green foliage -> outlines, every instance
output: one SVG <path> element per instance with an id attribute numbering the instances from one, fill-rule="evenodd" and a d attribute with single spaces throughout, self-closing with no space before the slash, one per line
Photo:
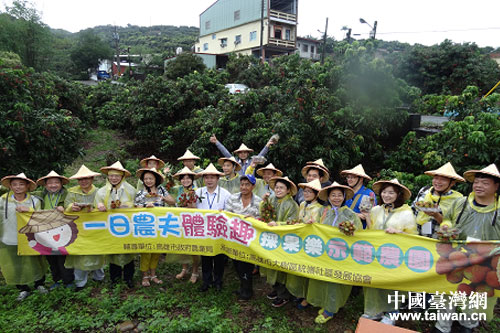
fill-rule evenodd
<path id="1" fill-rule="evenodd" d="M 202 59 L 198 56 L 188 52 L 184 52 L 176 56 L 176 58 L 168 62 L 165 67 L 165 76 L 172 80 L 176 80 L 177 78 L 181 78 L 189 74 L 194 72 L 198 72 L 202 73 L 206 68 L 204 64 Z"/>
<path id="2" fill-rule="evenodd" d="M 18 67 L 22 65 L 21 58 L 15 53 L 7 51 L 0 51 L 0 66 L 11 67 Z"/>
<path id="3" fill-rule="evenodd" d="M 89 29 L 79 33 L 77 44 L 73 48 L 71 52 L 71 60 L 75 63 L 74 71 L 86 71 L 89 69 L 97 69 L 100 59 L 110 59 L 114 53 L 108 44 L 101 40 L 101 38 L 91 30 Z"/>

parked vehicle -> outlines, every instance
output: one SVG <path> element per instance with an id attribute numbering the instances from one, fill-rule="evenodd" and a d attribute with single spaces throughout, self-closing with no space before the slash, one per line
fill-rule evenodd
<path id="1" fill-rule="evenodd" d="M 243 84 L 231 83 L 225 85 L 225 88 L 228 89 L 231 94 L 243 93 L 247 92 L 250 88 L 247 86 Z"/>
<path id="2" fill-rule="evenodd" d="M 110 74 L 103 70 L 99 70 L 98 72 L 97 70 L 97 79 L 100 80 L 104 80 L 111 79 L 111 78 Z"/>

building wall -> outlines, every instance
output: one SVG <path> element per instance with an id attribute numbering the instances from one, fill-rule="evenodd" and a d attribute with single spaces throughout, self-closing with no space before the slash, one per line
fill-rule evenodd
<path id="1" fill-rule="evenodd" d="M 318 49 L 320 44 L 318 43 L 309 42 L 309 41 L 297 38 L 297 52 L 301 58 L 306 58 L 315 60 L 319 60 L 320 58 L 319 50 Z M 307 46 L 307 50 L 305 50 L 305 46 Z M 312 48 L 314 49 L 312 52 Z"/>

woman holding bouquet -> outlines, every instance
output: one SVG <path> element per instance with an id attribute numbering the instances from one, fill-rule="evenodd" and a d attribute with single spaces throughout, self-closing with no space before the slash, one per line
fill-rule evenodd
<path id="1" fill-rule="evenodd" d="M 354 191 L 349 187 L 335 183 L 321 190 L 319 194 L 319 198 L 324 201 L 329 203 L 329 206 L 325 207 L 322 214 L 320 222 L 327 225 L 338 228 L 347 235 L 353 235 L 354 230 L 363 230 L 361 221 L 357 215 L 348 207 L 344 203 L 354 196 Z M 316 323 L 323 324 L 330 320 L 339 309 L 344 306 L 351 292 L 352 286 L 313 279 L 309 281 L 306 300 L 312 305 L 322 307 L 318 315 L 315 320 Z"/>
<path id="2" fill-rule="evenodd" d="M 195 192 L 196 189 L 195 184 L 195 180 L 199 177 L 196 172 L 191 171 L 186 165 L 184 168 L 173 176 L 173 177 L 182 184 L 171 188 L 170 192 L 175 201 L 175 205 L 178 207 L 191 208 L 196 208 L 196 200 L 197 198 Z M 189 262 L 192 262 L 192 273 L 189 280 L 192 284 L 196 283 L 199 276 L 199 264 L 200 260 L 199 256 L 181 255 L 173 255 L 177 257 L 182 264 L 182 271 L 176 275 L 176 279 L 183 279 L 188 271 L 188 266 Z"/>

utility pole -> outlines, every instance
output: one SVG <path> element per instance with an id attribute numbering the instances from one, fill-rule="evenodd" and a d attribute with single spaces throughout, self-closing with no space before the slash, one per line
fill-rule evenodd
<path id="1" fill-rule="evenodd" d="M 325 57 L 326 51 L 326 42 L 327 38 L 328 20 L 328 16 L 326 19 L 326 23 L 325 28 L 323 40 L 323 48 L 321 58 L 321 64 L 324 64 Z"/>
<path id="2" fill-rule="evenodd" d="M 263 44 L 264 26 L 264 0 L 262 0 L 261 3 L 261 23 L 260 42 L 260 55 L 261 63 L 264 63 L 265 58 L 265 54 Z"/>
<path id="3" fill-rule="evenodd" d="M 352 30 L 353 29 L 349 28 L 347 34 L 347 41 L 350 45 L 351 43 L 351 36 Z"/>
<path id="4" fill-rule="evenodd" d="M 115 46 L 117 59 L 117 72 L 118 70 L 117 77 L 119 77 L 121 73 L 121 72 L 119 48 L 119 35 L 117 31 L 117 27 L 115 25 L 115 31 L 113 34 L 113 38 L 115 42 Z"/>
<path id="5" fill-rule="evenodd" d="M 375 39 L 377 26 L 377 21 L 375 21 L 374 24 L 372 31 L 373 31 L 372 39 Z"/>

